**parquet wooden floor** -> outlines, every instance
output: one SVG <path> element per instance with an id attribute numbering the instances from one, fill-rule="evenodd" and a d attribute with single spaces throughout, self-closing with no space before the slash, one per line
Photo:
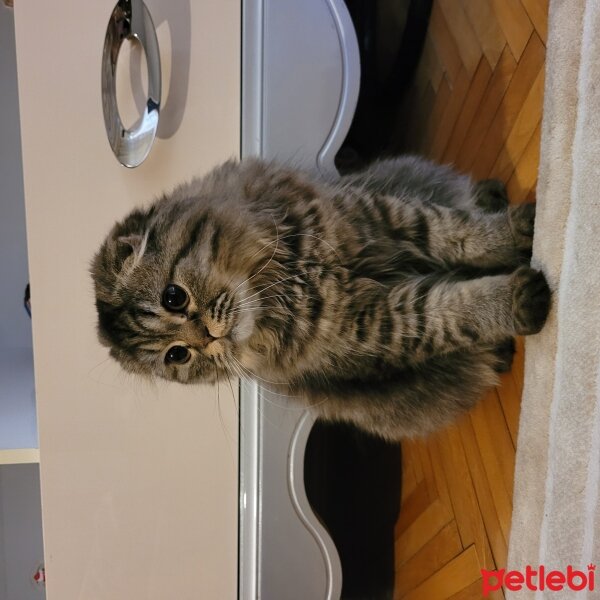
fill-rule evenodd
<path id="1" fill-rule="evenodd" d="M 414 151 L 451 164 L 479 179 L 494 177 L 506 181 L 512 202 L 534 199 L 539 156 L 548 0 L 434 0 L 430 23 L 422 58 L 397 125 L 397 151 Z M 425 440 L 403 443 L 403 496 L 401 512 L 395 530 L 396 578 L 394 598 L 433 600 L 482 598 L 480 569 L 503 568 L 506 564 L 512 507 L 514 465 L 523 378 L 523 345 L 520 339 L 512 372 L 502 376 L 502 385 L 490 392 L 476 408 L 453 426 Z M 502 590 L 489 597 L 504 598 Z"/>

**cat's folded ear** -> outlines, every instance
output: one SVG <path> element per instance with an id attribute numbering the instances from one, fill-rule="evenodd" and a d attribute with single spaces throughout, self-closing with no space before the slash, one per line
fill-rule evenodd
<path id="1" fill-rule="evenodd" d="M 120 244 L 124 244 L 126 247 L 126 249 L 129 253 L 138 254 L 141 252 L 143 245 L 144 240 L 144 236 L 140 234 L 133 234 L 125 236 L 119 236 L 116 241 Z"/>
<path id="2" fill-rule="evenodd" d="M 137 264 L 146 250 L 148 235 L 148 220 L 152 210 L 145 210 L 137 209 L 128 215 L 125 219 L 114 226 L 93 261 L 91 269 L 96 285 L 96 293 L 106 301 L 112 301 L 117 283 L 123 281 L 123 277 L 127 275 L 131 268 Z"/>
<path id="3" fill-rule="evenodd" d="M 109 251 L 112 256 L 113 264 L 119 272 L 123 269 L 129 258 L 133 258 L 133 262 L 137 262 L 145 252 L 146 247 L 148 219 L 150 211 L 137 209 L 131 213 L 121 222 L 116 224 L 110 233 L 107 240 L 109 247 Z"/>
<path id="4" fill-rule="evenodd" d="M 149 216 L 153 209 L 147 210 L 137 209 L 132 212 L 121 222 L 115 225 L 109 235 L 109 239 L 127 248 L 129 253 L 140 251 L 144 237 L 147 231 Z"/>

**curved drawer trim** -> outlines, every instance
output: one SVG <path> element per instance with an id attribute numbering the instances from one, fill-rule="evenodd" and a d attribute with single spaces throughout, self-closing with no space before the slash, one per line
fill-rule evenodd
<path id="1" fill-rule="evenodd" d="M 325 172 L 335 171 L 334 159 L 344 140 L 350 128 L 359 96 L 360 82 L 360 56 L 357 36 L 349 12 L 343 0 L 326 0 L 336 27 L 339 42 L 342 61 L 342 86 L 338 108 L 333 125 L 317 157 L 317 163 L 320 169 Z"/>
<path id="2" fill-rule="evenodd" d="M 316 517 L 306 495 L 304 480 L 304 460 L 307 441 L 315 421 L 314 416 L 307 410 L 299 420 L 294 431 L 290 445 L 288 469 L 288 482 L 290 497 L 297 514 L 316 542 L 321 552 L 326 570 L 327 586 L 325 600 L 336 600 L 341 597 L 342 570 L 338 552 L 330 536 Z"/>

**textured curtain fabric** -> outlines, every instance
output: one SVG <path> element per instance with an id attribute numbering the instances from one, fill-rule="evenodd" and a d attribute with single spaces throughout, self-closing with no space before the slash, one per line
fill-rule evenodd
<path id="1" fill-rule="evenodd" d="M 599 493 L 600 471 L 600 0 L 550 0 L 546 66 L 546 81 L 534 245 L 534 264 L 546 272 L 554 292 L 554 305 L 544 331 L 526 341 L 525 380 L 516 462 L 514 505 L 508 568 L 524 572 L 527 565 L 566 572 L 568 564 L 588 574 L 587 564 L 600 564 L 600 510 Z M 523 598 L 534 597 L 536 592 L 525 587 L 521 592 L 508 592 L 508 597 Z M 585 593 L 570 592 L 566 590 L 556 597 L 586 597 Z M 597 597 L 600 586 L 600 572 L 598 568 L 596 590 L 587 597 Z"/>

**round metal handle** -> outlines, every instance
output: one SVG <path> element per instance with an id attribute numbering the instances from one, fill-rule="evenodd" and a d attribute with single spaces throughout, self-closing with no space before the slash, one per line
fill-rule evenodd
<path id="1" fill-rule="evenodd" d="M 141 164 L 149 153 L 156 135 L 159 117 L 161 94 L 161 74 L 159 49 L 155 29 L 149 11 L 142 0 L 119 0 L 114 9 L 109 20 L 104 45 L 102 61 L 102 102 L 106 132 L 112 149 L 119 162 L 127 167 L 135 167 Z M 124 127 L 119 114 L 116 95 L 116 70 L 119 51 L 124 40 L 135 38 L 141 44 L 146 55 L 148 74 L 148 96 L 143 114 L 136 124 L 129 130 Z"/>

